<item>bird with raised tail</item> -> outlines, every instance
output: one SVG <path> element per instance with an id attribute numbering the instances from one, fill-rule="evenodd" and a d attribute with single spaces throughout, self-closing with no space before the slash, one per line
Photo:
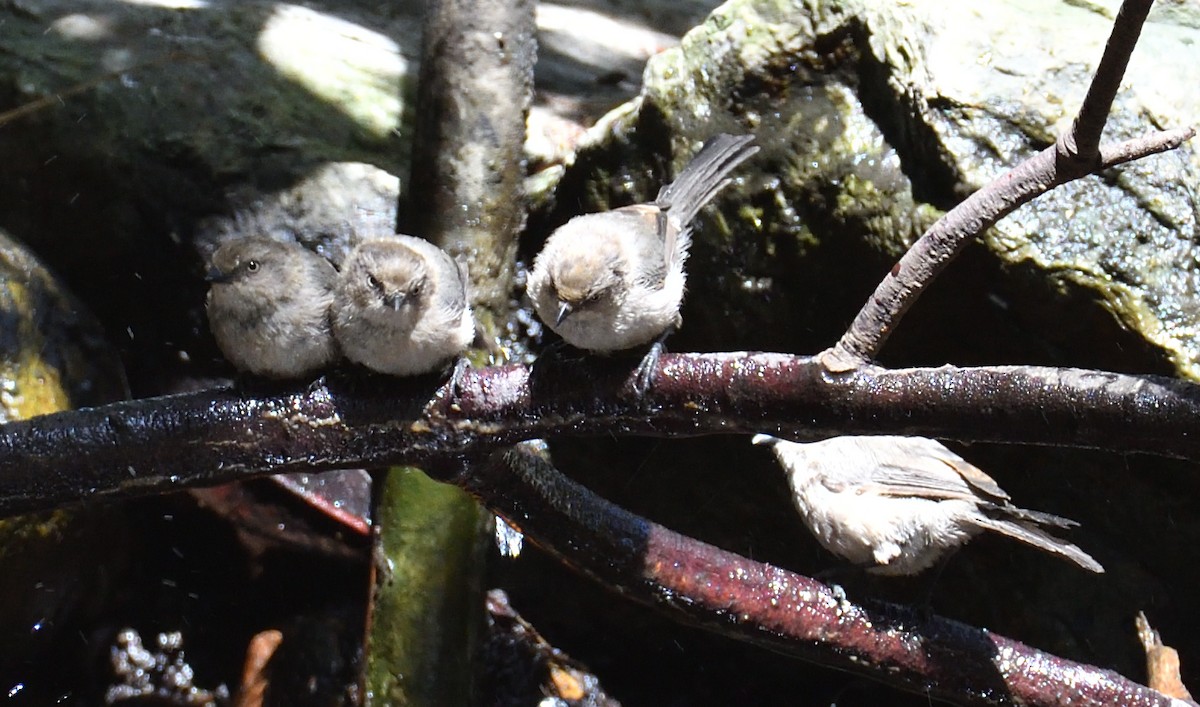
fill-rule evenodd
<path id="1" fill-rule="evenodd" d="M 1017 507 L 991 477 L 937 441 L 920 437 L 880 436 L 845 436 L 807 444 L 790 442 L 765 435 L 755 435 L 753 443 L 769 445 L 788 477 L 796 506 L 805 524 L 824 548 L 874 573 L 886 575 L 913 575 L 924 570 L 983 531 L 993 531 L 1070 561 L 1087 570 L 1099 573 L 1105 569 L 1082 549 L 1046 532 L 1043 527 L 1066 529 L 1079 525 L 1070 519 Z"/>
<path id="2" fill-rule="evenodd" d="M 343 263 L 335 292 L 332 317 L 334 335 L 346 358 L 381 373 L 399 376 L 412 376 L 431 372 L 461 356 L 475 337 L 475 323 L 468 300 L 466 272 L 448 254 L 428 241 L 407 235 L 396 235 L 362 242 L 354 248 Z"/>
<path id="3" fill-rule="evenodd" d="M 758 151 L 751 136 L 718 135 L 708 140 L 673 182 L 663 187 L 654 201 L 576 217 L 553 232 L 534 262 L 526 288 L 539 318 L 568 344 L 590 352 L 612 353 L 656 342 L 639 370 L 639 382 L 647 387 L 665 335 L 681 324 L 680 309 L 685 287 L 685 265 L 691 240 L 691 225 L 698 212 L 729 183 L 732 170 Z"/>

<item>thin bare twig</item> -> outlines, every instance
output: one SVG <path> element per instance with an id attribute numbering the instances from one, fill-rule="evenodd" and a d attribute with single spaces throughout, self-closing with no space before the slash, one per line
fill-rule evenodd
<path id="1" fill-rule="evenodd" d="M 911 247 L 879 285 L 840 340 L 820 356 L 831 372 L 847 371 L 874 359 L 905 313 L 928 286 L 968 244 L 1010 212 L 1058 186 L 1109 167 L 1175 148 L 1196 134 L 1192 128 L 1165 131 L 1115 145 L 1099 146 L 1101 132 L 1150 5 L 1150 0 L 1127 0 L 1123 5 L 1093 81 L 1070 131 L 1052 146 L 1026 160 L 981 189 L 943 216 Z"/>
<path id="2" fill-rule="evenodd" d="M 841 434 L 917 434 L 962 440 L 1062 445 L 1200 459 L 1200 386 L 1179 380 L 1070 369 L 1031 367 L 952 368 L 886 370 L 870 366 L 832 377 L 816 359 L 778 354 L 684 354 L 663 356 L 653 391 L 641 398 L 631 393 L 631 363 L 607 358 L 539 365 L 536 371 L 513 365 L 466 372 L 456 398 L 438 380 L 332 375 L 323 384 L 299 385 L 257 395 L 227 389 L 113 404 L 0 425 L 0 516 L 45 509 L 100 497 L 121 498 L 272 473 L 415 464 L 432 473 L 465 455 L 530 439 L 562 435 L 625 435 L 670 436 L 767 433 L 795 439 L 815 439 Z"/>
<path id="3" fill-rule="evenodd" d="M 629 598 L 659 608 L 683 621 L 828 667 L 850 671 L 895 687 L 964 705 L 1172 705 L 1180 703 L 1115 673 L 1047 654 L 1016 641 L 950 620 L 890 604 L 856 605 L 831 588 L 809 578 L 727 552 L 673 532 L 619 508 L 564 477 L 546 459 L 537 445 L 530 444 L 494 454 L 487 464 L 465 467 L 458 481 L 477 493 L 483 502 L 561 560 Z"/>
<path id="4" fill-rule="evenodd" d="M 1087 172 L 1091 171 L 1097 160 L 1101 136 L 1114 100 L 1145 21 L 1154 0 L 1125 0 L 1119 10 L 1099 65 L 1070 130 L 1060 138 L 1058 146 L 1064 158 L 1079 162 L 1079 166 Z"/>
<path id="5" fill-rule="evenodd" d="M 155 59 L 137 63 L 122 69 L 106 73 L 33 100 L 11 109 L 0 112 L 0 127 L 55 106 L 64 104 L 66 99 L 86 92 L 105 83 L 118 80 L 127 75 L 134 74 L 140 70 L 168 63 L 179 63 L 199 60 L 198 56 L 182 52 L 170 52 L 165 55 Z"/>
<path id="6" fill-rule="evenodd" d="M 1100 169 L 1119 165 L 1176 148 L 1195 135 L 1195 128 L 1168 130 L 1121 142 L 1102 145 L 1099 149 Z"/>

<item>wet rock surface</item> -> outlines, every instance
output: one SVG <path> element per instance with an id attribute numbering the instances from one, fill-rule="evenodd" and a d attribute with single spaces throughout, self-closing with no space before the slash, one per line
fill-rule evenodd
<path id="1" fill-rule="evenodd" d="M 672 350 L 773 350 L 813 353 L 833 343 L 896 257 L 943 211 L 1026 155 L 1050 144 L 1075 111 L 1109 30 L 1113 3 L 878 3 L 763 0 L 725 4 L 672 50 L 673 39 L 708 11 L 700 2 L 666 8 L 617 2 L 575 7 L 645 29 L 632 47 L 573 51 L 581 36 L 563 19 L 539 69 L 539 107 L 558 120 L 539 136 L 540 195 L 521 248 L 526 263 L 554 227 L 577 213 L 647 200 L 713 132 L 755 132 L 763 150 L 698 221 L 682 330 L 667 342 Z M 203 321 L 203 259 L 220 240 L 251 232 L 297 240 L 338 262 L 353 240 L 389 230 L 405 172 L 419 23 L 410 5 L 222 3 L 128 4 L 26 0 L 0 10 L 10 55 L 0 56 L 0 100 L 6 108 L 58 94 L 42 108 L 0 127 L 0 224 L 44 258 L 99 319 L 74 338 L 118 347 L 135 395 L 152 395 L 226 373 Z M 1197 150 L 1185 148 L 1066 186 L 1002 221 L 957 261 L 905 320 L 882 354 L 889 365 L 1033 363 L 1200 377 L 1196 290 Z M 934 593 L 934 610 L 1062 654 L 1142 677 L 1132 616 L 1143 609 L 1195 674 L 1200 646 L 1171 630 L 1196 621 L 1189 590 L 1200 578 L 1187 556 L 1200 537 L 1194 465 L 1095 453 L 977 446 L 957 450 L 996 478 L 1020 505 L 1069 516 L 1083 525 L 1071 538 L 1110 569 L 1098 579 L 998 539 L 979 538 L 951 562 Z M 617 700 L 717 704 L 812 696 L 812 703 L 872 704 L 892 694 L 673 624 L 615 599 L 529 548 L 519 560 L 498 562 L 492 578 L 547 639 L 587 665 Z M 796 519 L 779 469 L 742 439 L 555 441 L 555 462 L 612 501 L 717 545 L 807 573 L 834 566 Z M 1195 122 L 1198 101 L 1183 79 L 1195 72 L 1198 20 L 1184 3 L 1164 3 L 1150 18 L 1105 135 L 1114 140 Z M 236 542 L 211 514 L 172 507 L 140 509 L 136 522 L 160 536 L 140 552 L 187 555 L 164 571 L 174 580 L 209 572 L 248 585 L 259 558 L 226 559 L 218 549 Z M 55 375 L 106 360 L 43 340 L 44 363 L 22 363 L 1 383 L 0 403 L 44 401 L 19 413 L 112 400 L 121 379 L 110 372 L 65 375 L 61 387 L 45 385 Z M 227 595 L 207 594 L 193 607 L 180 591 L 156 597 L 156 620 L 222 613 L 223 620 L 248 619 Z M 282 591 L 309 583 L 301 556 L 289 555 L 253 591 Z M 917 583 L 872 581 L 848 586 L 855 595 L 918 601 Z M 572 150 L 582 128 L 639 90 L 638 65 L 652 54 L 640 98 L 607 116 Z M 4 348 L 38 342 L 5 313 Z M 221 677 L 237 674 L 236 656 L 197 662 Z M 60 533 L 73 557 L 89 548 Z M 187 639 L 201 653 L 215 645 Z"/>

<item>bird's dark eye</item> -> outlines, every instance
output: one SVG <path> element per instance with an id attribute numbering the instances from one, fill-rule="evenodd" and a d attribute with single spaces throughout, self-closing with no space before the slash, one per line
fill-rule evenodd
<path id="1" fill-rule="evenodd" d="M 373 275 L 368 273 L 367 279 L 367 283 L 369 287 L 375 290 L 381 290 L 382 286 L 378 279 Z"/>
<path id="2" fill-rule="evenodd" d="M 259 270 L 260 265 L 257 260 L 249 260 L 246 264 L 246 269 L 250 272 L 255 272 Z"/>

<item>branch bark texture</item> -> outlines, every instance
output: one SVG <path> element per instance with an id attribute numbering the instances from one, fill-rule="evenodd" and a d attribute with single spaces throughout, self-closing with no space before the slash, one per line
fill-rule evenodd
<path id="1" fill-rule="evenodd" d="M 0 426 L 0 514 L 11 515 L 104 497 L 119 498 L 284 472 L 415 464 L 434 474 L 464 456 L 530 439 L 564 435 L 673 436 L 768 433 L 791 439 L 816 439 L 842 434 L 915 434 L 960 440 L 1060 445 L 1200 459 L 1200 386 L 1175 379 L 1042 367 L 939 368 L 886 370 L 869 366 L 834 376 L 813 358 L 773 354 L 681 354 L 663 356 L 652 392 L 641 399 L 632 392 L 631 364 L 617 359 L 538 364 L 535 369 L 513 365 L 466 372 L 455 397 L 440 380 L 333 375 L 318 385 L 255 392 L 226 389 L 135 401 L 50 415 Z"/>

